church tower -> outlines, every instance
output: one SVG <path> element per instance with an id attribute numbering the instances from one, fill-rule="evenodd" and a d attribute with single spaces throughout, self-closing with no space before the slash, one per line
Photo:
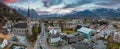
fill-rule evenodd
<path id="1" fill-rule="evenodd" d="M 27 23 L 28 27 L 27 28 L 29 34 L 31 35 L 32 33 L 32 29 L 31 22 L 30 11 L 30 1 L 28 0 L 28 8 L 27 19 Z"/>

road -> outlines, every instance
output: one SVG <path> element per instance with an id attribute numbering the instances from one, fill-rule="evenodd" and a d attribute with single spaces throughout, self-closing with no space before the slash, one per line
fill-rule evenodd
<path id="1" fill-rule="evenodd" d="M 43 31 L 44 32 L 43 39 L 41 42 L 41 46 L 45 49 L 49 49 L 49 46 L 47 44 L 47 34 L 45 30 L 45 27 Z"/>
<path id="2" fill-rule="evenodd" d="M 38 36 L 38 38 L 35 44 L 34 49 L 40 49 L 40 44 L 43 48 L 44 49 L 68 49 L 69 46 L 59 47 L 52 47 L 48 46 L 47 42 L 47 38 L 48 36 L 46 30 L 45 32 L 45 28 L 44 23 L 41 23 L 41 32 Z"/>
<path id="3" fill-rule="evenodd" d="M 41 42 L 43 38 L 44 32 L 44 26 L 42 22 L 41 24 L 41 32 L 38 36 L 37 40 L 35 44 L 34 49 L 40 49 L 40 45 L 39 45 Z"/>

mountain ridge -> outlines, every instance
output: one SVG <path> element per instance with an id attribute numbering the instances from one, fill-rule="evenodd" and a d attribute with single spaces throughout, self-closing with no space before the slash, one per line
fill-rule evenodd
<path id="1" fill-rule="evenodd" d="M 30 12 L 31 13 L 31 17 L 34 17 L 35 18 L 36 17 L 36 18 L 43 18 L 44 17 L 45 18 L 45 17 L 58 17 L 59 18 L 59 17 L 63 17 L 63 18 L 66 17 L 66 18 L 70 18 L 71 17 L 72 18 L 73 17 L 73 18 L 85 18 L 86 17 L 87 18 L 93 17 L 93 18 L 120 18 L 120 8 L 117 9 L 112 9 L 112 8 L 97 8 L 97 9 L 89 10 L 88 8 L 87 10 L 83 10 L 83 11 L 74 11 L 72 13 L 68 13 L 68 14 L 58 14 L 56 13 L 56 14 L 49 14 L 49 15 L 38 15 L 38 13 L 34 9 L 29 10 L 32 11 Z M 27 15 L 27 10 L 17 10 L 19 14 L 20 13 L 20 14 L 22 13 L 23 15 Z M 23 11 L 23 12 L 19 12 L 19 11 Z M 32 12 L 32 13 L 31 12 Z"/>
<path id="2" fill-rule="evenodd" d="M 0 28 L 5 25 L 5 23 L 9 20 L 19 20 L 17 19 L 21 20 L 25 20 L 27 18 L 23 17 L 23 15 L 17 13 L 16 10 L 14 10 L 10 8 L 6 5 L 5 4 L 0 2 Z"/>

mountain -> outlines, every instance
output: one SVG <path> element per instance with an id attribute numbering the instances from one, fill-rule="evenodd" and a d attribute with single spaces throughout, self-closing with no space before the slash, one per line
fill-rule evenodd
<path id="1" fill-rule="evenodd" d="M 89 10 L 79 11 L 68 14 L 64 15 L 63 17 L 69 18 L 67 17 L 72 18 L 97 18 L 95 19 L 104 18 L 110 18 L 114 19 L 115 18 L 119 18 L 120 20 L 120 9 L 109 9 L 105 8 L 101 8 L 99 9 Z"/>
<path id="2" fill-rule="evenodd" d="M 4 4 L 0 2 L 0 29 L 4 24 L 5 26 L 5 23 L 9 20 L 25 20 L 26 18 L 19 14 L 14 10 L 10 8 Z"/>
<path id="3" fill-rule="evenodd" d="M 53 18 L 51 17 L 62 18 L 60 17 L 65 18 L 97 18 L 95 19 L 104 18 L 112 18 L 112 19 L 116 18 L 120 18 L 120 9 L 119 8 L 117 9 L 103 8 L 99 8 L 92 10 L 86 9 L 88 10 L 78 11 L 74 11 L 70 13 L 64 14 L 60 14 L 56 13 L 52 14 L 41 15 L 37 15 L 39 14 L 33 9 L 30 10 L 30 16 L 33 18 Z M 24 8 L 20 8 L 18 9 L 17 7 L 17 9 L 18 13 L 23 15 L 27 15 L 27 10 L 23 9 Z"/>
<path id="4" fill-rule="evenodd" d="M 119 17 L 120 12 L 119 14 L 120 5 L 120 1 L 116 0 L 108 0 L 110 1 L 104 0 L 29 0 L 30 5 L 29 6 L 31 10 L 30 11 L 31 17 L 34 18 L 39 18 L 54 17 L 58 17 L 73 18 L 119 18 L 120 16 Z M 23 0 L 19 0 L 19 1 L 12 3 L 7 4 L 8 6 L 12 6 L 15 7 L 15 8 L 19 14 L 21 14 L 27 16 L 28 2 L 29 1 Z M 39 15 L 39 11 L 40 12 L 42 11 L 49 12 L 49 14 L 43 15 Z M 17 8 L 19 9 L 16 9 Z"/>
<path id="5" fill-rule="evenodd" d="M 16 12 L 22 15 L 27 16 L 28 16 L 28 9 L 21 8 L 15 7 L 11 7 L 11 8 L 16 10 Z M 38 13 L 33 9 L 29 9 L 30 15 L 31 18 L 35 18 L 39 17 Z"/>
<path id="6" fill-rule="evenodd" d="M 34 9 L 30 9 L 30 17 L 33 18 L 38 18 L 39 16 L 35 10 Z"/>

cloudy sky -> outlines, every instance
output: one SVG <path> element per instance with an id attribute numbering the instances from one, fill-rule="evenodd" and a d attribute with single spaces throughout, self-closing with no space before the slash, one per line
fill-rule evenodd
<path id="1" fill-rule="evenodd" d="M 5 4 L 14 3 L 12 2 L 17 2 L 19 0 L 0 0 L 0 2 L 4 2 Z"/>
<path id="2" fill-rule="evenodd" d="M 60 12 L 64 13 L 64 12 L 68 13 L 73 11 L 74 10 L 82 10 L 89 9 L 102 8 L 100 7 L 105 8 L 116 8 L 114 9 L 119 8 L 120 8 L 120 0 L 30 0 L 30 5 L 32 9 L 36 9 L 42 11 L 47 11 L 51 12 L 56 13 L 57 10 L 58 13 L 62 13 Z M 9 6 L 13 6 L 27 8 L 28 6 L 28 0 L 0 0 L 0 2 L 2 2 L 8 5 Z M 49 7 L 45 7 L 44 4 L 46 3 L 43 3 L 43 1 L 50 2 L 46 4 L 50 6 Z"/>
<path id="3" fill-rule="evenodd" d="M 110 4 L 113 5 L 113 4 L 119 4 L 120 3 L 120 0 L 89 0 L 89 1 L 93 1 L 93 2 L 103 2 L 103 4 Z M 23 2 L 28 0 L 0 0 L 2 2 L 6 3 L 6 4 L 14 3 L 15 2 L 23 1 Z M 33 1 L 38 1 L 38 0 L 33 0 Z M 48 1 L 48 0 L 45 0 L 45 1 Z M 31 0 L 32 1 L 32 0 Z M 75 1 L 75 0 L 74 1 Z M 84 0 L 83 0 L 84 1 Z"/>

